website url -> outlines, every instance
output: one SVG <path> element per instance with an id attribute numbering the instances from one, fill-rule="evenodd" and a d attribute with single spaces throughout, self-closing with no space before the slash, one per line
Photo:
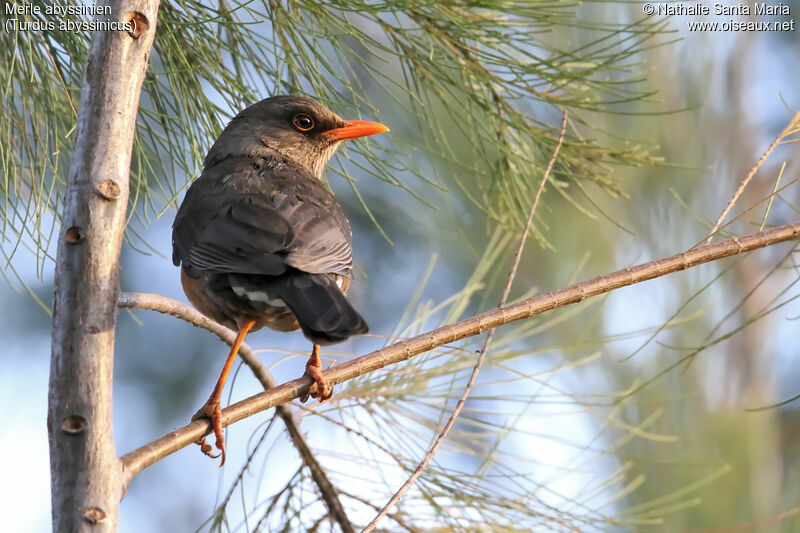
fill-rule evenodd
<path id="1" fill-rule="evenodd" d="M 748 31 L 757 32 L 767 32 L 771 31 L 776 32 L 791 31 L 795 31 L 795 20 L 783 21 L 740 21 L 730 20 L 725 22 L 709 21 L 687 21 L 688 31 L 711 32 Z"/>

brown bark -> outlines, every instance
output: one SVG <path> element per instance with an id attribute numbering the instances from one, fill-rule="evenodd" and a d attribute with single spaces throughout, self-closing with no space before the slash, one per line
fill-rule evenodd
<path id="1" fill-rule="evenodd" d="M 64 201 L 56 265 L 48 420 L 50 451 L 53 532 L 115 531 L 122 488 L 122 467 L 115 451 L 112 433 L 112 373 L 119 258 L 128 200 L 130 161 L 138 102 L 155 29 L 158 0 L 111 0 L 97 5 L 110 6 L 110 15 L 96 16 L 95 21 L 126 21 L 136 26 L 132 31 L 97 31 L 93 34 L 76 128 L 75 143 Z"/>

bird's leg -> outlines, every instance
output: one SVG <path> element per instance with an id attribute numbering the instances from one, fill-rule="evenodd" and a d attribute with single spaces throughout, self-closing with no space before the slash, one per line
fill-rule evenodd
<path id="1" fill-rule="evenodd" d="M 202 418 L 207 418 L 211 421 L 214 434 L 216 438 L 215 446 L 221 453 L 213 456 L 211 446 L 205 442 L 205 437 L 202 437 L 195 442 L 201 446 L 202 452 L 212 458 L 221 457 L 220 468 L 224 465 L 226 456 L 224 438 L 221 421 L 221 408 L 220 401 L 223 388 L 237 353 L 247 333 L 256 322 L 251 320 L 246 322 L 241 326 L 229 353 L 215 387 L 206 403 L 195 414 L 192 418 L 193 421 Z"/>
<path id="2" fill-rule="evenodd" d="M 321 402 L 328 399 L 332 396 L 333 389 L 324 379 L 321 373 L 322 369 L 320 356 L 319 354 L 320 346 L 314 343 L 311 355 L 306 365 L 305 375 L 313 378 L 316 384 L 316 391 L 311 396 Z M 309 396 L 305 396 L 301 401 L 306 401 Z"/>

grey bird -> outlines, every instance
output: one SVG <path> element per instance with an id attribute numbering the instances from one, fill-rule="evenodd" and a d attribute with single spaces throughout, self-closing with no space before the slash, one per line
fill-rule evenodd
<path id="1" fill-rule="evenodd" d="M 352 278 L 351 227 L 341 207 L 320 179 L 325 165 L 342 141 L 389 131 L 385 125 L 376 122 L 344 120 L 317 101 L 304 97 L 283 95 L 268 98 L 244 109 L 230 122 L 208 152 L 201 176 L 190 186 L 173 223 L 173 263 L 181 268 L 181 281 L 187 297 L 201 313 L 239 332 L 209 400 L 192 418 L 210 418 L 223 465 L 226 457 L 222 431 L 220 397 L 229 371 L 246 333 L 265 327 L 280 331 L 301 330 L 314 345 L 305 372 L 315 380 L 316 388 L 312 395 L 322 401 L 330 397 L 333 389 L 322 379 L 319 346 L 337 343 L 368 331 L 367 323 L 344 296 Z M 211 446 L 199 439 L 203 452 L 211 456 Z"/>

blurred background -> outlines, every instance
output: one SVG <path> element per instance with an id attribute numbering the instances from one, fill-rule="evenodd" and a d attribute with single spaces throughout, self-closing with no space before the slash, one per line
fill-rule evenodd
<path id="1" fill-rule="evenodd" d="M 577 6 L 543 2 L 526 7 L 554 16 L 551 26 L 527 24 L 522 6 L 499 5 L 470 10 L 482 38 L 516 43 L 511 57 L 542 58 L 538 85 L 494 64 L 495 84 L 527 84 L 510 104 L 531 121 L 529 130 L 515 132 L 510 110 L 490 109 L 513 128 L 508 137 L 480 132 L 482 111 L 456 90 L 432 96 L 400 90 L 410 72 L 400 53 L 382 61 L 374 50 L 397 45 L 378 18 L 341 4 L 351 54 L 363 47 L 364 57 L 347 62 L 328 41 L 319 45 L 317 74 L 330 81 L 319 86 L 287 58 L 259 72 L 245 69 L 234 54 L 219 66 L 252 91 L 238 97 L 324 90 L 339 115 L 385 122 L 392 133 L 339 151 L 326 177 L 353 224 L 356 277 L 350 295 L 371 325 L 371 334 L 325 351 L 330 360 L 343 360 L 497 305 L 524 219 L 558 134 L 560 110 L 569 108 L 571 120 L 562 164 L 547 187 L 510 297 L 520 298 L 685 250 L 703 240 L 740 182 L 800 107 L 797 32 L 688 32 L 686 16 L 643 18 L 640 5 L 600 3 Z M 799 394 L 800 309 L 795 241 L 643 283 L 498 330 L 489 358 L 453 437 L 385 526 L 385 530 L 722 531 L 799 531 L 800 401 L 782 403 Z M 483 337 L 444 348 L 338 387 L 330 403 L 294 405 L 310 446 L 333 478 L 353 522 L 363 527 L 425 454 L 464 387 Z M 192 447 L 180 451 L 138 475 L 121 505 L 120 531 L 333 530 L 281 422 L 268 411 L 235 425 L 228 432 L 229 461 L 223 470 Z M 46 416 L 53 268 L 54 242 L 39 237 L 36 247 L 16 238 L 27 210 L 6 214 L 3 271 L 8 281 L 0 284 L 0 398 L 7 422 L 0 436 L 0 505 L 8 531 L 36 532 L 49 530 L 49 476 Z M 210 333 L 150 311 L 119 312 L 113 395 L 117 451 L 125 453 L 187 423 L 212 388 L 228 349 Z M 180 159 L 169 178 L 159 177 L 159 165 L 134 158 L 136 205 L 122 257 L 121 290 L 150 292 L 185 301 L 171 257 L 170 231 L 176 205 L 209 145 L 210 135 L 186 134 L 183 154 L 161 151 L 164 160 Z M 768 204 L 763 199 L 798 176 L 796 145 L 786 144 L 775 149 L 727 219 L 745 213 L 718 238 L 800 220 L 800 187 L 791 184 Z M 280 28 L 328 30 L 328 22 L 308 4 L 269 4 L 268 13 L 228 7 L 269 42 L 279 41 Z M 300 335 L 261 331 L 247 338 L 280 382 L 300 376 L 310 344 Z M 197 90 L 214 106 L 211 132 L 238 111 L 237 101 L 209 81 L 177 91 L 168 53 L 154 53 L 148 83 L 171 85 L 177 100 Z M 199 4 L 164 5 L 158 30 L 163 48 L 193 31 L 230 32 L 220 21 L 197 23 Z M 429 62 L 415 65 L 417 75 L 479 60 L 457 49 L 449 59 L 432 47 Z M 224 392 L 235 402 L 260 391 L 260 385 L 243 366 Z M 426 28 L 469 27 L 443 6 Z M 300 31 L 283 36 L 296 44 L 290 55 L 305 57 L 315 37 Z M 398 27 L 425 26 L 427 19 L 382 7 Z M 193 58 L 183 42 L 188 69 L 208 68 L 201 53 Z M 146 92 L 141 103 L 157 117 L 161 104 Z M 46 236 L 54 218 L 46 213 L 34 221 Z M 18 201 L 26 196 L 6 183 L 5 193 Z M 584 77 L 566 77 L 568 70 L 594 70 Z M 478 21 L 496 22 L 495 36 Z M 363 41 L 352 41 L 352 27 L 363 33 Z M 595 54 L 580 65 L 580 50 Z M 591 94 L 603 92 L 600 106 Z"/>

